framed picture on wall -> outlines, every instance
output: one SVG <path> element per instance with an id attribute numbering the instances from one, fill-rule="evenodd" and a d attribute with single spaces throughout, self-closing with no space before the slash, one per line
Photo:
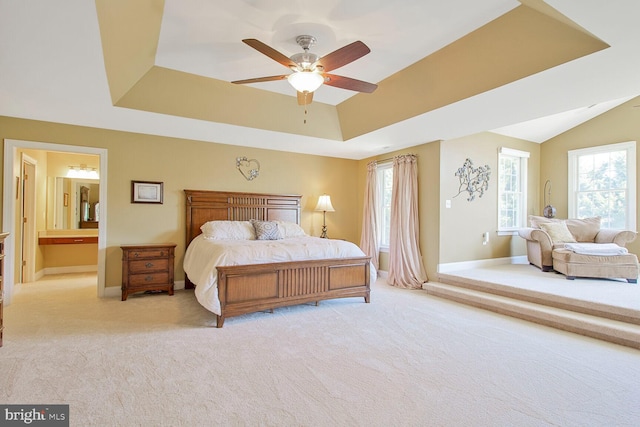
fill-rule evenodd
<path id="1" fill-rule="evenodd" d="M 131 203 L 142 203 L 163 204 L 163 182 L 139 181 L 131 181 Z"/>

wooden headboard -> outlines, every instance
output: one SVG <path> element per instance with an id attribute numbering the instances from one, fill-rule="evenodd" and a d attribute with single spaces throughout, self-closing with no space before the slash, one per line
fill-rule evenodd
<path id="1" fill-rule="evenodd" d="M 217 220 L 230 220 L 241 221 L 253 219 L 262 220 L 277 220 L 300 223 L 301 195 L 287 195 L 215 191 L 199 190 L 184 190 L 186 197 L 186 246 L 201 233 L 200 227 L 208 221 Z"/>

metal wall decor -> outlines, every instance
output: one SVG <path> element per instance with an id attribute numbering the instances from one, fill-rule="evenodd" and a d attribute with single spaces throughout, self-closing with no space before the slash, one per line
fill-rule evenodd
<path id="1" fill-rule="evenodd" d="M 259 176 L 260 170 L 260 163 L 255 159 L 249 159 L 246 157 L 236 157 L 236 167 L 246 180 L 251 181 Z"/>
<path id="2" fill-rule="evenodd" d="M 455 174 L 459 179 L 460 182 L 458 194 L 452 197 L 456 197 L 465 191 L 468 192 L 467 201 L 473 201 L 478 194 L 478 197 L 482 197 L 488 188 L 491 171 L 489 165 L 482 166 L 475 168 L 471 159 L 467 158 L 461 168 L 459 168 Z"/>

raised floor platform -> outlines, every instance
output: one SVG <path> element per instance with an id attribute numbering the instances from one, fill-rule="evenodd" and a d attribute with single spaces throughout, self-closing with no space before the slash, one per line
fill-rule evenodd
<path id="1" fill-rule="evenodd" d="M 425 283 L 424 290 L 433 295 L 518 318 L 634 348 L 640 349 L 640 285 L 621 280 L 579 278 L 575 280 L 566 280 L 565 276 L 554 272 L 542 272 L 537 268 L 528 264 L 508 264 L 503 265 L 440 273 L 436 282 Z"/>

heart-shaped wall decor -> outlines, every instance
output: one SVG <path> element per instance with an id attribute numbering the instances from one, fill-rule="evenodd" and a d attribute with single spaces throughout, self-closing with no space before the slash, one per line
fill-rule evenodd
<path id="1" fill-rule="evenodd" d="M 246 157 L 236 157 L 236 167 L 245 178 L 246 180 L 251 181 L 259 176 L 260 168 L 260 163 L 255 159 L 249 159 Z"/>

